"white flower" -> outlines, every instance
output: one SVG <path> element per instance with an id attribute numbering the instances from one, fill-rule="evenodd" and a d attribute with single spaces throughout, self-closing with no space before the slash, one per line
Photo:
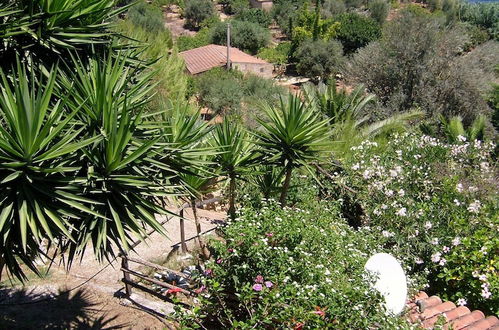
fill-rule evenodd
<path id="1" fill-rule="evenodd" d="M 461 298 L 457 300 L 457 305 L 459 306 L 463 306 L 467 304 L 467 301 L 465 299 Z"/>
<path id="2" fill-rule="evenodd" d="M 450 250 L 450 248 L 446 246 L 445 245 L 442 249 L 444 253 L 448 253 Z"/>
<path id="3" fill-rule="evenodd" d="M 480 250 L 480 253 L 481 251 L 483 255 L 487 255 L 487 249 L 484 245 Z"/>
<path id="4" fill-rule="evenodd" d="M 486 281 L 487 279 L 487 275 L 483 274 L 480 274 L 482 275 L 478 275 L 480 276 L 478 277 L 480 281 Z"/>
<path id="5" fill-rule="evenodd" d="M 432 262 L 437 263 L 440 261 L 441 257 L 441 253 L 437 252 L 438 253 L 433 254 L 431 257 Z"/>
<path id="6" fill-rule="evenodd" d="M 492 293 L 489 291 L 487 290 L 489 289 L 483 289 L 481 293 L 481 296 L 486 299 L 489 299 L 491 297 Z"/>
<path id="7" fill-rule="evenodd" d="M 385 210 L 389 207 L 385 204 L 382 204 L 380 207 L 381 209 Z"/>
<path id="8" fill-rule="evenodd" d="M 456 186 L 456 190 L 459 192 L 462 192 L 464 189 L 462 184 L 460 183 L 459 182 Z"/>
<path id="9" fill-rule="evenodd" d="M 461 142 L 465 142 L 466 141 L 466 137 L 461 135 L 458 135 L 457 138 L 457 140 Z"/>
<path id="10" fill-rule="evenodd" d="M 440 262 L 439 260 L 439 265 L 442 266 L 444 266 L 446 263 L 446 259 L 445 258 L 441 258 Z"/>
<path id="11" fill-rule="evenodd" d="M 390 170 L 389 172 L 391 177 L 396 177 L 398 175 L 397 171 L 393 170 Z"/>
<path id="12" fill-rule="evenodd" d="M 407 215 L 407 211 L 405 207 L 402 208 L 396 212 L 396 215 L 401 216 L 405 216 Z"/>
<path id="13" fill-rule="evenodd" d="M 434 238 L 431 240 L 431 244 L 434 245 L 438 245 L 439 243 L 439 239 L 438 238 Z"/>
<path id="14" fill-rule="evenodd" d="M 460 200 L 454 199 L 454 202 L 456 206 L 460 206 L 462 204 L 458 201 Z"/>
<path id="15" fill-rule="evenodd" d="M 422 264 L 423 262 L 423 260 L 421 258 L 417 257 L 415 259 L 415 263 L 418 264 Z"/>
<path id="16" fill-rule="evenodd" d="M 405 191 L 402 189 L 401 188 L 398 192 L 399 196 L 403 197 L 405 195 Z"/>
<path id="17" fill-rule="evenodd" d="M 459 245 L 461 241 L 460 237 L 457 237 L 452 240 L 452 244 L 453 246 L 457 246 Z"/>
<path id="18" fill-rule="evenodd" d="M 369 179 L 371 176 L 371 172 L 369 170 L 365 170 L 363 173 L 363 178 L 365 179 Z"/>
<path id="19" fill-rule="evenodd" d="M 394 235 L 394 233 L 385 230 L 385 231 L 382 232 L 382 234 L 383 236 L 388 238 L 389 237 L 393 237 Z"/>
<path id="20" fill-rule="evenodd" d="M 427 221 L 424 226 L 426 230 L 427 229 L 428 230 L 432 228 L 432 223 L 428 221 Z"/>
<path id="21" fill-rule="evenodd" d="M 393 196 L 393 191 L 391 190 L 387 190 L 385 193 L 386 196 L 389 197 Z"/>
<path id="22" fill-rule="evenodd" d="M 481 202 L 478 200 L 473 201 L 475 202 L 470 203 L 470 204 L 467 209 L 469 212 L 477 214 L 479 213 L 481 206 Z"/>

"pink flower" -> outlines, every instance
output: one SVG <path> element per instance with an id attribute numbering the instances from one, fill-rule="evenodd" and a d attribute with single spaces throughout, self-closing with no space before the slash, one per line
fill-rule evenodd
<path id="1" fill-rule="evenodd" d="M 230 253 L 234 252 L 234 249 L 233 248 L 229 248 L 228 251 Z"/>
<path id="2" fill-rule="evenodd" d="M 262 275 L 257 275 L 255 279 L 255 283 L 263 283 L 264 279 Z"/>
<path id="3" fill-rule="evenodd" d="M 218 264 L 221 264 L 222 263 L 222 259 L 220 258 L 216 260 L 217 265 Z"/>
<path id="4" fill-rule="evenodd" d="M 195 290 L 195 293 L 199 294 L 205 290 L 206 288 L 203 284 L 201 287 Z"/>
<path id="5" fill-rule="evenodd" d="M 262 291 L 263 288 L 261 284 L 254 284 L 252 288 L 253 288 L 253 290 L 258 292 Z"/>
<path id="6" fill-rule="evenodd" d="M 264 283 L 267 288 L 269 288 L 273 287 L 273 283 L 270 281 L 265 281 L 265 283 Z"/>
<path id="7" fill-rule="evenodd" d="M 212 269 L 207 269 L 204 271 L 204 275 L 207 276 L 211 276 L 213 273 Z"/>
<path id="8" fill-rule="evenodd" d="M 266 233 L 265 235 L 268 237 L 272 237 L 273 235 L 273 233 Z"/>

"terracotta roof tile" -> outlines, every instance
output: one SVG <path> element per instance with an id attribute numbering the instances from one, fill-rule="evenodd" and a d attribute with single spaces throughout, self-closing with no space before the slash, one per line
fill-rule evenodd
<path id="1" fill-rule="evenodd" d="M 453 330 L 486 330 L 499 329 L 499 319 L 495 316 L 486 317 L 481 311 L 475 311 L 471 312 L 467 307 L 461 306 L 457 307 L 453 302 L 442 302 L 440 298 L 436 296 L 429 297 L 425 292 L 420 292 L 412 299 L 407 302 L 407 317 L 410 322 L 415 323 L 419 323 L 424 329 L 433 329 L 434 325 L 440 318 L 444 317 L 446 322 L 443 329 L 448 329 L 452 327 Z"/>
<path id="2" fill-rule="evenodd" d="M 209 45 L 189 50 L 179 53 L 183 58 L 186 64 L 187 70 L 192 74 L 196 74 L 207 71 L 213 68 L 222 66 L 226 64 L 227 51 L 227 47 L 218 45 L 211 44 Z M 266 61 L 247 54 L 236 48 L 231 47 L 230 54 L 231 62 L 244 63 L 268 64 Z"/>

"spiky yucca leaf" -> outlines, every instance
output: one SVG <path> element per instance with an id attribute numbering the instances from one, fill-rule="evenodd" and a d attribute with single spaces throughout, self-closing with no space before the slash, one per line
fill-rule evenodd
<path id="1" fill-rule="evenodd" d="M 56 78 L 56 69 L 50 71 L 47 79 L 39 79 L 18 63 L 16 76 L 8 77 L 0 71 L 0 248 L 0 261 L 2 258 L 11 274 L 23 280 L 25 276 L 20 264 L 22 262 L 36 272 L 33 259 L 39 252 L 39 247 L 43 239 L 65 239 L 72 240 L 72 221 L 79 218 L 88 209 L 77 196 L 79 189 L 77 179 L 78 170 L 76 150 L 101 140 L 101 136 L 88 137 L 79 137 L 82 130 L 72 119 L 80 108 L 68 109 L 65 100 L 53 101 L 53 91 Z"/>

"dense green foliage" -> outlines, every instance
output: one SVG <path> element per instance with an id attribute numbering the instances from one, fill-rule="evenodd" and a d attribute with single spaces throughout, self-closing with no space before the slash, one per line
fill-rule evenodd
<path id="1" fill-rule="evenodd" d="M 259 24 L 259 25 L 263 27 L 267 27 L 269 26 L 271 22 L 271 18 L 269 14 L 267 12 L 260 9 L 255 8 L 251 8 L 243 11 L 239 13 L 236 17 L 236 19 L 242 21 L 246 21 Z"/>
<path id="2" fill-rule="evenodd" d="M 160 8 L 147 3 L 144 1 L 142 1 L 133 6 L 130 8 L 127 14 L 128 18 L 134 26 L 139 26 L 144 29 L 152 33 L 159 33 L 165 30 L 163 19 L 163 14 Z"/>
<path id="3" fill-rule="evenodd" d="M 460 52 L 466 41 L 466 34 L 457 28 L 447 27 L 439 20 L 430 16 L 418 15 L 406 11 L 400 18 L 385 25 L 382 39 L 359 50 L 353 57 L 346 71 L 352 81 L 364 83 L 369 91 L 375 93 L 391 113 L 419 106 L 435 119 L 439 113 L 449 116 L 460 115 L 467 125 L 479 114 L 485 114 L 490 111 L 481 94 L 489 88 L 488 83 L 494 79 L 493 67 L 497 60 L 497 44 L 484 44 L 465 57 L 461 57 Z M 411 37 L 407 38 L 408 33 Z"/>
<path id="4" fill-rule="evenodd" d="M 186 20 L 186 26 L 193 29 L 198 29 L 203 21 L 206 20 L 215 15 L 215 9 L 212 0 L 187 0 L 184 11 L 184 16 Z"/>
<path id="5" fill-rule="evenodd" d="M 369 10 L 371 18 L 372 18 L 380 24 L 384 23 L 388 15 L 390 8 L 390 3 L 386 0 L 375 0 L 369 2 Z"/>
<path id="6" fill-rule="evenodd" d="M 207 106 L 216 113 L 225 114 L 233 114 L 238 116 L 247 117 L 245 109 L 248 104 L 255 104 L 264 101 L 275 105 L 279 100 L 280 96 L 284 94 L 284 90 L 269 80 L 252 75 L 244 76 L 237 71 L 228 71 L 220 68 L 211 70 L 195 79 L 194 84 L 194 89 L 199 95 L 200 101 L 202 105 Z"/>
<path id="7" fill-rule="evenodd" d="M 339 27 L 337 31 L 337 39 L 341 42 L 346 53 L 351 53 L 373 41 L 378 39 L 381 35 L 381 29 L 379 23 L 372 19 L 356 14 L 353 13 L 349 14 L 344 14 L 339 16 Z"/>
<path id="8" fill-rule="evenodd" d="M 385 316 L 378 296 L 368 288 L 369 280 L 364 280 L 363 267 L 367 257 L 376 247 L 372 238 L 363 231 L 357 232 L 348 227 L 341 219 L 339 203 L 313 203 L 301 205 L 293 209 L 282 209 L 273 201 L 263 203 L 260 209 L 244 208 L 236 219 L 223 229 L 224 242 L 213 242 L 214 261 L 207 265 L 206 275 L 202 280 L 204 293 L 200 297 L 200 306 L 194 309 L 192 314 L 178 312 L 183 326 L 191 327 L 195 324 L 216 328 L 261 328 L 278 326 L 284 328 L 326 328 L 330 327 L 367 328 L 374 323 L 388 330 L 403 327 L 403 321 Z"/>
<path id="9" fill-rule="evenodd" d="M 235 47 L 252 54 L 256 54 L 260 48 L 266 47 L 270 39 L 270 34 L 268 30 L 260 26 L 259 24 L 247 21 L 232 20 L 229 22 L 231 25 L 231 46 Z M 226 45 L 227 39 L 227 23 L 224 22 L 217 25 L 214 29 L 212 35 L 212 42 L 221 45 Z"/>
<path id="10" fill-rule="evenodd" d="M 390 140 L 385 148 L 380 147 L 374 142 L 367 141 L 354 148 L 344 164 L 344 172 L 337 176 L 337 180 L 357 190 L 356 199 L 362 207 L 361 222 L 384 236 L 393 253 L 398 254 L 411 269 L 411 273 L 430 285 L 430 290 L 454 301 L 464 298 L 471 307 L 497 314 L 499 292 L 498 271 L 499 261 L 497 252 L 499 240 L 495 232 L 498 224 L 497 168 L 491 156 L 495 144 L 476 141 L 468 141 L 463 137 L 455 144 L 447 144 L 428 136 L 400 135 Z"/>
<path id="11" fill-rule="evenodd" d="M 224 12 L 229 15 L 240 14 L 249 9 L 249 2 L 244 0 L 218 0 L 219 4 L 221 4 Z"/>
<path id="12" fill-rule="evenodd" d="M 336 73 L 339 72 L 340 66 L 343 62 L 343 49 L 341 43 L 335 40 L 328 41 L 318 40 L 317 41 L 307 40 L 299 46 L 294 55 L 297 61 L 296 68 L 298 73 L 307 77 L 324 79 L 330 77 Z"/>

